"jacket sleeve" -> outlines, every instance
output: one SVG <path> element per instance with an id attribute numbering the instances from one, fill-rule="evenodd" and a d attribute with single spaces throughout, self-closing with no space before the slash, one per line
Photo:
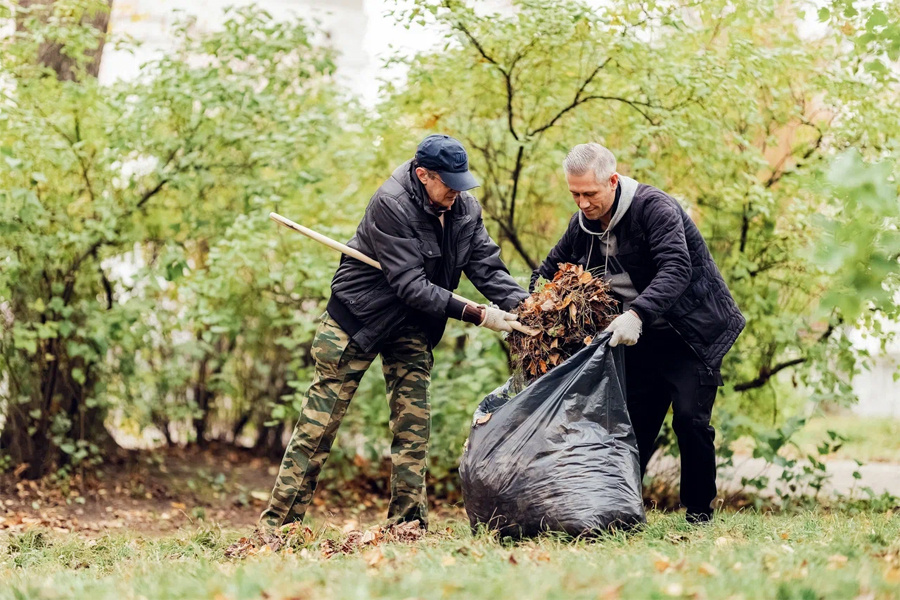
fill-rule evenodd
<path id="1" fill-rule="evenodd" d="M 484 225 L 481 212 L 479 209 L 475 225 L 475 232 L 471 240 L 472 248 L 469 259 L 464 269 L 466 276 L 485 297 L 505 310 L 511 310 L 527 297 L 528 293 L 513 279 L 504 263 L 500 258 L 500 248 L 491 238 Z"/>
<path id="2" fill-rule="evenodd" d="M 389 196 L 380 196 L 374 199 L 369 209 L 372 213 L 372 227 L 370 233 L 375 253 L 388 283 L 400 300 L 409 306 L 435 317 L 445 317 L 451 295 L 449 291 L 434 284 L 428 280 L 424 266 L 424 259 L 418 240 L 413 234 L 412 227 L 407 221 L 397 199 Z"/>
<path id="3" fill-rule="evenodd" d="M 557 272 L 559 263 L 572 262 L 576 260 L 574 244 L 575 232 L 573 228 L 576 224 L 578 212 L 570 220 L 568 227 L 558 242 L 550 251 L 546 258 L 539 267 L 532 272 L 531 280 L 529 286 L 529 291 L 533 292 L 538 279 L 542 276 L 546 279 L 551 280 Z"/>
<path id="4" fill-rule="evenodd" d="M 641 224 L 647 238 L 652 260 L 657 269 L 657 274 L 631 305 L 644 324 L 649 325 L 654 322 L 672 306 L 688 286 L 691 280 L 691 262 L 682 219 L 682 212 L 675 200 L 667 197 L 658 197 L 650 200 L 643 216 Z"/>

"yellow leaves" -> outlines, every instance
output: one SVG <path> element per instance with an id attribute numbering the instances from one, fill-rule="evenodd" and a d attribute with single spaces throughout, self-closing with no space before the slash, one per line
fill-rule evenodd
<path id="1" fill-rule="evenodd" d="M 654 562 L 654 566 L 657 571 L 662 573 L 666 571 L 670 568 L 671 564 L 670 560 L 666 556 L 658 555 Z"/>
<path id="2" fill-rule="evenodd" d="M 660 553 L 656 553 L 654 561 L 654 568 L 661 573 L 666 573 L 676 571 L 680 571 L 684 569 L 687 563 L 687 559 L 683 558 L 673 563 L 668 557 Z"/>
<path id="3" fill-rule="evenodd" d="M 591 343 L 593 340 L 593 336 L 586 336 L 583 341 L 586 346 L 591 344 Z"/>
<path id="4" fill-rule="evenodd" d="M 891 583 L 900 584 L 900 567 L 894 567 L 892 566 L 887 569 L 884 574 L 884 578 L 887 582 Z"/>
<path id="5" fill-rule="evenodd" d="M 827 570 L 834 570 L 841 569 L 847 565 L 848 561 L 848 557 L 840 554 L 836 554 L 829 557 L 827 563 Z"/>
<path id="6" fill-rule="evenodd" d="M 593 275 L 588 271 L 586 271 L 580 275 L 577 281 L 581 284 L 585 284 L 590 283 L 593 279 Z"/>
<path id="7" fill-rule="evenodd" d="M 438 122 L 442 118 L 442 114 L 431 114 L 423 123 L 422 128 L 428 130 L 435 128 Z"/>
<path id="8" fill-rule="evenodd" d="M 550 554 L 546 550 L 540 549 L 536 549 L 530 554 L 530 558 L 535 561 L 540 562 L 550 562 L 551 558 Z"/>
<path id="9" fill-rule="evenodd" d="M 711 564 L 706 561 L 699 566 L 697 570 L 699 574 L 706 576 L 715 576 L 719 573 L 717 569 Z"/>

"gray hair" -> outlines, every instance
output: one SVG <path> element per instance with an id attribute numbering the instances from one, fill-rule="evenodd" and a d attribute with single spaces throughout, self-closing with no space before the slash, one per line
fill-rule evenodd
<path id="1" fill-rule="evenodd" d="M 573 175 L 580 176 L 591 170 L 595 173 L 597 182 L 601 182 L 611 177 L 616 171 L 617 164 L 614 155 L 606 147 L 594 142 L 576 145 L 568 154 L 562 164 L 564 171 L 567 175 Z"/>

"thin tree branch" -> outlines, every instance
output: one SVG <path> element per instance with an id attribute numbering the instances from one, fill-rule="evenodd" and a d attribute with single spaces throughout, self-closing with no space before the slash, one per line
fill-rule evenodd
<path id="1" fill-rule="evenodd" d="M 757 378 L 744 382 L 734 385 L 734 391 L 744 391 L 761 387 L 765 385 L 774 375 L 783 370 L 803 363 L 807 361 L 809 357 L 800 357 L 784 361 L 773 366 L 764 365 L 760 367 Z M 843 322 L 843 319 L 839 318 L 829 324 L 828 328 L 818 337 L 815 343 L 818 344 L 827 340 L 838 326 Z"/>
<path id="2" fill-rule="evenodd" d="M 582 95 L 587 87 L 599 73 L 612 59 L 609 57 L 598 65 L 588 77 L 586 77 L 582 84 L 576 92 L 572 102 L 553 117 L 549 122 L 542 126 L 527 133 L 528 138 L 529 137 L 539 134 L 553 126 L 558 120 L 568 112 L 583 103 Z"/>

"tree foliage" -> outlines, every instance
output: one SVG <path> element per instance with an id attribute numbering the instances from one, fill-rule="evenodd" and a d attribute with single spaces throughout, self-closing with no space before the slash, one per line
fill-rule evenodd
<path id="1" fill-rule="evenodd" d="M 504 14 L 484 14 L 457 0 L 418 0 L 395 15 L 411 27 L 424 26 L 446 38 L 444 47 L 407 58 L 407 79 L 387 85 L 376 110 L 364 110 L 333 80 L 334 58 L 321 33 L 302 20 L 276 21 L 263 10 L 231 10 L 221 31 L 200 34 L 189 20 L 177 27 L 175 50 L 143 67 L 137 80 L 102 86 L 88 76 L 103 34 L 83 16 L 103 7 L 103 0 L 56 1 L 53 18 L 33 18 L 2 41 L 4 60 L 0 70 L 0 320 L 0 464 L 34 478 L 114 456 L 115 445 L 106 428 L 130 444 L 223 442 L 255 446 L 260 453 L 279 458 L 311 375 L 309 347 L 338 256 L 273 225 L 265 216 L 273 209 L 339 240 L 349 239 L 370 195 L 427 132 L 442 131 L 462 138 L 483 185 L 476 191 L 505 257 L 522 283 L 559 235 L 572 211 L 559 164 L 571 145 L 594 139 L 614 150 L 622 172 L 674 194 L 696 220 L 749 323 L 723 367 L 728 383 L 717 414 L 725 442 L 750 430 L 773 458 L 797 427 L 800 402 L 851 398 L 850 379 L 867 357 L 848 340 L 847 329 L 858 326 L 888 342 L 882 319 L 897 318 L 897 129 L 893 108 L 897 92 L 897 6 L 836 0 L 825 9 L 806 2 L 652 1 L 607 3 L 517 1 Z M 448 486 L 477 400 L 507 377 L 508 347 L 490 333 L 452 321 L 435 357 L 431 472 Z M 333 464 L 345 478 L 388 448 L 387 408 L 376 365 L 364 380 L 342 429 Z M 61 77 L 40 58 L 45 42 L 58 43 L 80 77 Z M 9 12 L 1 16 L 15 26 L 24 14 Z M 466 281 L 460 293 L 478 297 Z"/>
<path id="2" fill-rule="evenodd" d="M 792 373 L 793 385 L 820 400 L 851 397 L 850 378 L 860 367 L 860 356 L 847 339 L 845 325 L 871 325 L 868 302 L 880 297 L 879 309 L 894 314 L 879 286 L 897 267 L 895 254 L 878 261 L 859 243 L 860 253 L 847 267 L 868 283 L 842 302 L 824 301 L 846 272 L 809 249 L 825 247 L 819 217 L 858 207 L 838 192 L 841 165 L 830 166 L 837 152 L 853 146 L 864 161 L 895 153 L 898 132 L 892 116 L 897 79 L 876 66 L 880 56 L 897 54 L 883 38 L 885 6 L 875 6 L 867 17 L 853 13 L 868 33 L 858 38 L 844 18 L 816 22 L 812 5 L 804 2 L 625 2 L 593 7 L 575 1 L 551 5 L 523 0 L 505 14 L 482 14 L 454 0 L 422 0 L 400 17 L 446 31 L 446 47 L 410 59 L 408 83 L 396 88 L 386 110 L 421 130 L 438 129 L 459 135 L 473 151 L 475 168 L 486 175 L 480 198 L 497 224 L 497 234 L 527 267 L 532 267 L 562 230 L 574 207 L 568 200 L 558 164 L 573 144 L 594 139 L 605 144 L 618 156 L 621 171 L 677 196 L 699 225 L 749 324 L 725 363 L 729 407 L 762 417 L 778 413 L 779 373 Z M 896 203 L 896 183 L 881 172 L 881 210 Z M 884 238 L 884 222 L 870 236 Z M 857 221 L 852 213 L 836 222 Z"/>

